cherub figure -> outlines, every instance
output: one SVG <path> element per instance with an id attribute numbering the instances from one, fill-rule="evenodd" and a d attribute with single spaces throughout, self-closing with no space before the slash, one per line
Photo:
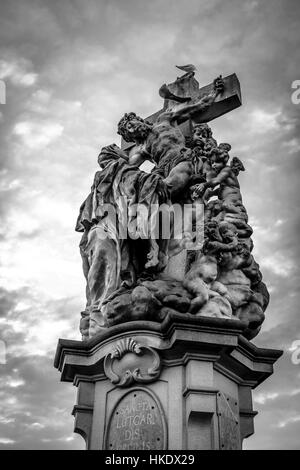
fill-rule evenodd
<path id="1" fill-rule="evenodd" d="M 219 223 L 215 221 L 210 221 L 205 231 L 206 235 L 206 239 L 203 246 L 203 251 L 208 254 L 217 256 L 221 253 L 228 252 L 230 253 L 237 248 L 238 242 L 237 231 L 232 229 L 231 225 L 224 221 Z"/>
<path id="2" fill-rule="evenodd" d="M 195 261 L 186 275 L 183 281 L 183 286 L 191 293 L 195 296 L 191 301 L 190 312 L 191 313 L 201 316 L 222 317 L 226 316 L 230 317 L 232 312 L 229 300 L 228 299 L 228 292 L 226 287 L 222 283 L 217 281 L 218 269 L 216 259 L 214 256 L 206 255 L 202 255 L 199 260 Z"/>
<path id="3" fill-rule="evenodd" d="M 229 300 L 229 294 L 227 289 L 222 282 L 218 282 L 218 264 L 220 256 L 224 253 L 232 253 L 238 245 L 238 239 L 236 234 L 226 222 L 217 223 L 216 221 L 210 221 L 205 228 L 205 242 L 202 249 L 202 254 L 199 259 L 195 261 L 186 275 L 183 284 L 186 288 L 196 296 L 192 301 L 190 311 L 193 313 L 197 312 L 201 315 L 216 316 L 231 316 L 232 311 Z"/>
<path id="4" fill-rule="evenodd" d="M 211 164 L 210 163 L 210 159 L 214 152 L 217 147 L 217 142 L 212 136 L 212 131 L 210 127 L 206 124 L 198 124 L 194 126 L 192 134 L 191 142 L 188 143 L 192 150 L 192 159 L 194 175 L 201 175 L 206 176 L 207 172 L 212 172 Z M 212 176 L 216 176 L 214 172 Z"/>
<path id="5" fill-rule="evenodd" d="M 212 168 L 216 171 L 217 175 L 204 183 L 198 184 L 194 189 L 193 198 L 201 197 L 205 198 L 206 191 L 209 191 L 209 196 L 216 195 L 221 205 L 221 211 L 218 217 L 218 221 L 223 220 L 232 224 L 237 228 L 239 236 L 243 238 L 248 238 L 253 232 L 251 228 L 247 223 L 248 219 L 247 213 L 242 201 L 238 176 L 240 172 L 245 170 L 244 166 L 240 159 L 236 157 L 233 158 L 229 165 L 226 164 L 229 158 L 227 144 L 220 144 L 222 151 L 212 164 Z"/>
<path id="6" fill-rule="evenodd" d="M 265 284 L 261 281 L 262 277 L 259 267 L 252 256 L 248 247 L 245 243 L 239 243 L 235 250 L 230 253 L 222 253 L 219 263 L 219 268 L 218 281 L 225 285 L 227 289 L 229 298 L 233 311 L 233 315 L 242 320 L 248 322 L 248 327 L 243 334 L 249 339 L 252 339 L 259 331 L 264 318 L 264 313 L 269 301 L 269 295 Z"/>
<path id="7" fill-rule="evenodd" d="M 193 127 L 192 138 L 192 146 L 195 147 L 200 147 L 203 151 L 204 156 L 205 152 L 214 147 L 217 147 L 217 142 L 213 137 L 212 129 L 210 127 L 207 123 L 202 123 L 204 124 L 197 124 Z"/>

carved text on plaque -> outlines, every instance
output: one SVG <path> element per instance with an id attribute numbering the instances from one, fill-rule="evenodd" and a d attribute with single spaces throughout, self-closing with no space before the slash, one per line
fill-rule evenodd
<path id="1" fill-rule="evenodd" d="M 106 449 L 111 450 L 160 450 L 165 449 L 166 437 L 166 428 L 162 409 L 156 398 L 146 390 L 136 389 L 127 394 L 120 400 L 112 413 L 107 432 L 106 443 Z"/>

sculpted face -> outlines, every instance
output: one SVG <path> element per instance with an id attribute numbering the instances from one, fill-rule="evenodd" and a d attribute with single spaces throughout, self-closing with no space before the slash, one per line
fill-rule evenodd
<path id="1" fill-rule="evenodd" d="M 220 226 L 220 233 L 224 241 L 230 243 L 236 237 L 236 233 L 229 227 L 224 226 Z"/>
<path id="2" fill-rule="evenodd" d="M 193 131 L 193 143 L 198 146 L 203 147 L 205 143 L 205 138 L 208 136 L 204 133 L 208 134 L 202 130 L 198 127 L 195 127 Z"/>
<path id="3" fill-rule="evenodd" d="M 218 173 L 226 166 L 223 161 L 216 161 L 212 163 L 212 167 L 215 172 L 216 170 L 216 173 Z"/>
<path id="4" fill-rule="evenodd" d="M 123 137 L 125 141 L 129 142 L 133 142 L 133 141 L 141 143 L 146 140 L 147 136 L 151 132 L 152 124 L 145 121 L 134 113 L 126 113 L 121 119 L 118 124 L 118 133 Z"/>
<path id="5" fill-rule="evenodd" d="M 146 139 L 148 135 L 151 128 L 145 121 L 141 120 L 136 117 L 132 118 L 126 122 L 125 126 L 125 130 L 127 135 L 130 139 L 132 141 L 142 141 Z"/>
<path id="6" fill-rule="evenodd" d="M 199 125 L 196 125 L 193 129 L 193 133 L 192 137 L 194 145 L 202 147 L 202 148 L 206 145 L 207 145 L 209 140 L 214 141 L 212 137 L 212 132 L 210 128 L 207 124 L 203 124 Z"/>
<path id="7" fill-rule="evenodd" d="M 218 272 L 217 271 L 217 267 L 215 264 L 211 263 L 207 263 L 202 265 L 199 269 L 198 274 L 206 284 L 210 285 L 216 280 Z"/>
<path id="8" fill-rule="evenodd" d="M 212 137 L 212 132 L 210 127 L 206 124 L 198 124 L 200 125 L 196 125 L 193 130 L 193 134 L 197 134 L 202 136 L 202 137 L 207 139 L 208 138 Z"/>
<path id="9" fill-rule="evenodd" d="M 128 133 L 134 137 L 138 132 L 141 127 L 143 127 L 143 122 L 134 117 L 135 118 L 130 119 L 126 124 L 125 127 Z"/>

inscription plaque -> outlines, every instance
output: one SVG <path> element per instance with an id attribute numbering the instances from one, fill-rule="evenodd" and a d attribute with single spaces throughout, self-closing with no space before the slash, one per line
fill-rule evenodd
<path id="1" fill-rule="evenodd" d="M 239 420 L 238 416 L 239 412 L 238 405 L 237 401 L 233 398 L 223 393 L 219 392 L 217 396 L 217 404 L 219 425 L 220 447 L 221 450 L 236 450 L 241 449 L 240 438 Z"/>
<path id="2" fill-rule="evenodd" d="M 136 389 L 123 396 L 114 409 L 111 415 L 106 436 L 106 449 L 111 450 L 161 450 L 166 449 L 166 426 L 162 408 L 157 399 L 146 390 Z"/>

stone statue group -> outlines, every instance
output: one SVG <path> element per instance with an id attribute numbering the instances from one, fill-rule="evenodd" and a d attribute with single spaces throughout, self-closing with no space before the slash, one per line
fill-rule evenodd
<path id="1" fill-rule="evenodd" d="M 80 248 L 87 286 L 86 291 L 87 303 L 80 322 L 80 330 L 84 340 L 113 325 L 130 321 L 142 320 L 161 322 L 169 313 L 222 318 L 237 318 L 249 324 L 244 333 L 249 340 L 259 332 L 269 300 L 269 296 L 258 265 L 251 254 L 253 247 L 247 213 L 243 204 L 238 177 L 244 169 L 243 163 L 236 157 L 230 158 L 231 145 L 227 143 L 217 143 L 208 124 L 201 121 L 201 116 L 224 91 L 224 82 L 220 76 L 214 82 L 210 93 L 193 100 L 178 100 L 179 104 L 164 109 L 153 122 L 142 119 L 134 113 L 125 114 L 118 124 L 118 132 L 126 142 L 133 142 L 130 150 L 126 151 L 114 144 L 103 148 L 98 158 L 100 170 L 96 172 L 91 191 L 81 207 L 76 227 L 77 231 L 83 232 Z M 167 239 L 161 236 L 136 237 L 131 235 L 132 220 L 137 216 L 133 209 L 138 203 L 149 208 L 175 204 L 192 207 L 202 203 L 204 210 L 204 242 L 200 250 L 188 249 L 183 240 Z M 169 267 L 170 260 L 183 250 L 186 254 L 182 278 L 178 278 Z M 128 231 L 128 237 L 120 237 L 120 225 Z M 183 131 L 181 126 L 187 122 L 191 123 L 189 132 Z M 116 217 L 112 217 L 107 207 L 115 208 Z M 192 73 L 188 76 L 184 80 L 194 78 Z M 150 163 L 147 171 L 145 162 Z"/>

